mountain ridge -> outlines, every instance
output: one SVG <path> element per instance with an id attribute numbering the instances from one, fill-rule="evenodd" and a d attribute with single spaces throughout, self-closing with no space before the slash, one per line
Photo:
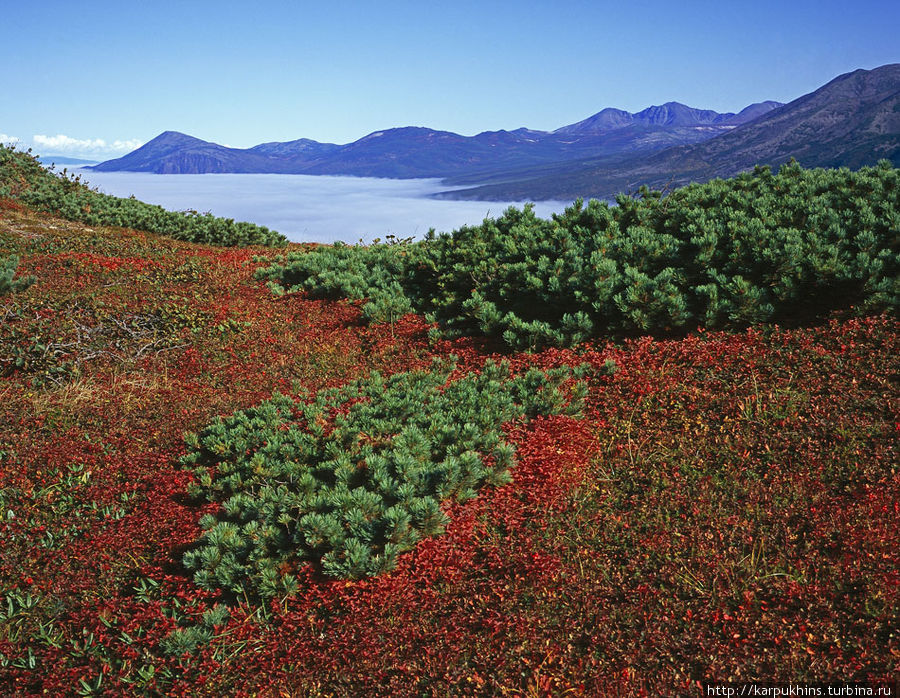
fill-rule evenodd
<path id="1" fill-rule="evenodd" d="M 310 139 L 264 143 L 245 149 L 231 148 L 168 130 L 128 155 L 93 166 L 98 171 L 141 171 L 167 174 L 219 172 L 365 176 L 395 178 L 440 178 L 452 189 L 435 195 L 440 198 L 498 200 L 567 200 L 592 197 L 609 199 L 621 192 L 636 191 L 641 185 L 662 188 L 737 174 L 758 165 L 776 166 L 794 157 L 805 167 L 861 167 L 885 158 L 900 166 L 900 63 L 867 70 L 861 69 L 842 74 L 815 90 L 788 103 L 765 101 L 751 104 L 736 113 L 720 113 L 669 101 L 634 113 L 608 106 L 587 118 L 550 131 L 528 129 L 484 131 L 471 137 L 416 125 L 378 130 L 348 144 L 320 143 Z"/>
<path id="2" fill-rule="evenodd" d="M 900 64 L 890 64 L 871 70 L 857 70 L 838 76 L 813 92 L 773 109 L 725 133 L 700 143 L 676 146 L 645 155 L 620 158 L 592 158 L 555 164 L 541 173 L 533 169 L 491 174 L 492 183 L 447 192 L 439 196 L 456 199 L 517 200 L 521 196 L 538 199 L 611 198 L 621 192 L 635 191 L 641 184 L 656 188 L 668 188 L 719 177 L 729 177 L 759 165 L 777 166 L 793 158 L 806 167 L 849 167 L 855 169 L 885 159 L 900 167 Z M 450 178 L 448 184 L 463 185 L 475 182 Z"/>
<path id="3" fill-rule="evenodd" d="M 763 102 L 750 105 L 737 114 L 696 109 L 673 101 L 634 113 L 608 108 L 584 120 L 552 131 L 543 131 L 523 127 L 513 130 L 486 131 L 469 136 L 417 126 L 399 127 L 374 131 L 351 143 L 340 145 L 303 138 L 285 142 L 267 142 L 245 149 L 230 148 L 175 131 L 166 131 L 129 154 L 94 166 L 97 171 L 133 171 L 163 174 L 237 173 L 326 174 L 402 178 L 468 176 L 499 168 L 515 168 L 589 157 L 636 152 L 652 152 L 671 145 L 699 142 L 733 127 L 733 121 L 749 111 L 764 113 L 780 103 Z M 617 114 L 618 124 L 605 117 L 611 113 Z"/>

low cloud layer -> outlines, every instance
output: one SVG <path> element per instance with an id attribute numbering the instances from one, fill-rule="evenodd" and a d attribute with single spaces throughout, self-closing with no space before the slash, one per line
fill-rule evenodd
<path id="1" fill-rule="evenodd" d="M 56 153 L 71 155 L 96 156 L 122 154 L 129 152 L 141 146 L 143 142 L 137 139 L 119 140 L 108 142 L 103 139 L 79 139 L 61 134 L 50 136 L 36 133 L 33 137 L 33 143 L 36 149 Z"/>
<path id="2" fill-rule="evenodd" d="M 509 204 L 501 202 L 431 200 L 428 195 L 446 189 L 436 180 L 398 180 L 332 176 L 220 174 L 188 175 L 160 175 L 141 173 L 109 173 L 84 170 L 84 179 L 108 193 L 125 197 L 134 194 L 136 198 L 174 210 L 191 209 L 264 225 L 281 232 L 294 242 L 370 241 L 390 235 L 421 238 L 432 226 L 439 232 L 448 232 L 467 224 L 480 224 L 484 218 L 500 216 Z M 562 210 L 566 204 L 562 202 L 539 202 L 534 209 L 543 218 Z"/>
<path id="3" fill-rule="evenodd" d="M 0 133 L 0 144 L 10 145 L 14 145 L 18 143 L 20 139 L 18 137 L 12 136 L 2 133 Z"/>

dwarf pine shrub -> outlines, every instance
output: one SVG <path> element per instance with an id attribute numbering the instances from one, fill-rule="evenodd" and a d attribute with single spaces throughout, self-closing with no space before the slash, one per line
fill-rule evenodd
<path id="1" fill-rule="evenodd" d="M 19 262 L 19 258 L 15 255 L 5 256 L 0 255 L 0 296 L 25 289 L 34 282 L 34 276 L 15 278 Z"/>
<path id="2" fill-rule="evenodd" d="M 80 176 L 68 177 L 65 171 L 55 174 L 46 169 L 29 153 L 0 145 L 0 196 L 15 198 L 32 208 L 89 225 L 120 226 L 159 234 L 185 241 L 225 246 L 247 246 L 251 245 L 282 246 L 288 242 L 284 236 L 263 226 L 216 217 L 209 213 L 199 213 L 195 211 L 175 212 L 131 198 L 120 198 L 105 194 L 90 188 L 81 182 Z"/>
<path id="3" fill-rule="evenodd" d="M 341 388 L 321 391 L 312 399 L 302 400 L 278 394 L 255 407 L 216 420 L 199 434 L 187 436 L 191 450 L 182 462 L 194 469 L 193 495 L 222 505 L 219 513 L 201 518 L 204 535 L 183 558 L 199 585 L 236 594 L 267 598 L 295 591 L 296 581 L 290 570 L 307 560 L 331 577 L 360 578 L 393 569 L 400 554 L 413 548 L 420 539 L 441 533 L 447 520 L 440 504 L 449 499 L 465 502 L 483 486 L 508 482 L 515 449 L 504 438 L 501 425 L 517 418 L 578 410 L 585 391 L 583 383 L 565 384 L 584 369 L 531 370 L 513 377 L 507 363 L 487 363 L 481 372 L 450 380 L 455 363 L 436 363 L 432 371 L 411 371 L 384 377 L 377 373 Z"/>
<path id="4" fill-rule="evenodd" d="M 445 336 L 477 333 L 498 337 L 514 350 L 573 345 L 592 337 L 623 333 L 658 333 L 699 325 L 715 328 L 735 328 L 750 324 L 821 314 L 836 308 L 855 307 L 858 312 L 895 312 L 900 305 L 900 171 L 885 162 L 853 172 L 847 169 L 804 169 L 792 162 L 774 173 L 766 166 L 730 179 L 686 186 L 664 197 L 644 188 L 638 198 L 619 196 L 614 207 L 599 201 L 578 202 L 550 220 L 537 218 L 530 207 L 508 209 L 501 217 L 407 245 L 337 246 L 290 254 L 257 274 L 277 287 L 323 296 L 368 299 L 374 307 L 365 315 L 373 321 L 385 320 L 407 307 L 438 323 Z"/>

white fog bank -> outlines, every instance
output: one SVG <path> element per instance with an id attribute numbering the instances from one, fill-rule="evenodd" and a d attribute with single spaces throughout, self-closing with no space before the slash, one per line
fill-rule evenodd
<path id="1" fill-rule="evenodd" d="M 78 169 L 84 181 L 106 193 L 122 197 L 134 195 L 137 199 L 173 210 L 192 210 L 259 224 L 281 232 L 293 242 L 368 242 L 392 234 L 400 238 L 411 237 L 421 238 L 432 227 L 438 232 L 448 232 L 467 224 L 479 224 L 486 217 L 498 217 L 510 205 L 522 206 L 521 202 L 448 201 L 426 198 L 431 194 L 448 189 L 434 179 L 403 180 L 334 176 L 251 174 L 158 175 L 149 173 L 100 172 Z M 537 202 L 534 211 L 543 218 L 561 211 L 572 202 Z"/>

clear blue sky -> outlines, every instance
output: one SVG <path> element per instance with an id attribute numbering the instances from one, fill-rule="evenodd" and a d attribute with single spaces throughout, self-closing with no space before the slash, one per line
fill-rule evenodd
<path id="1" fill-rule="evenodd" d="M 0 138 L 15 138 L 40 153 L 108 157 L 119 155 L 169 129 L 237 147 L 304 137 L 345 144 L 382 128 L 416 124 L 471 135 L 480 131 L 527 127 L 549 130 L 580 120 L 608 106 L 634 111 L 670 100 L 720 111 L 736 111 L 752 102 L 768 99 L 790 101 L 851 70 L 900 62 L 900 2 L 808 0 L 591 2 L 585 1 L 524 2 L 490 1 L 254 2 L 207 1 L 149 2 L 47 0 L 5 3 L 2 9 Z"/>

